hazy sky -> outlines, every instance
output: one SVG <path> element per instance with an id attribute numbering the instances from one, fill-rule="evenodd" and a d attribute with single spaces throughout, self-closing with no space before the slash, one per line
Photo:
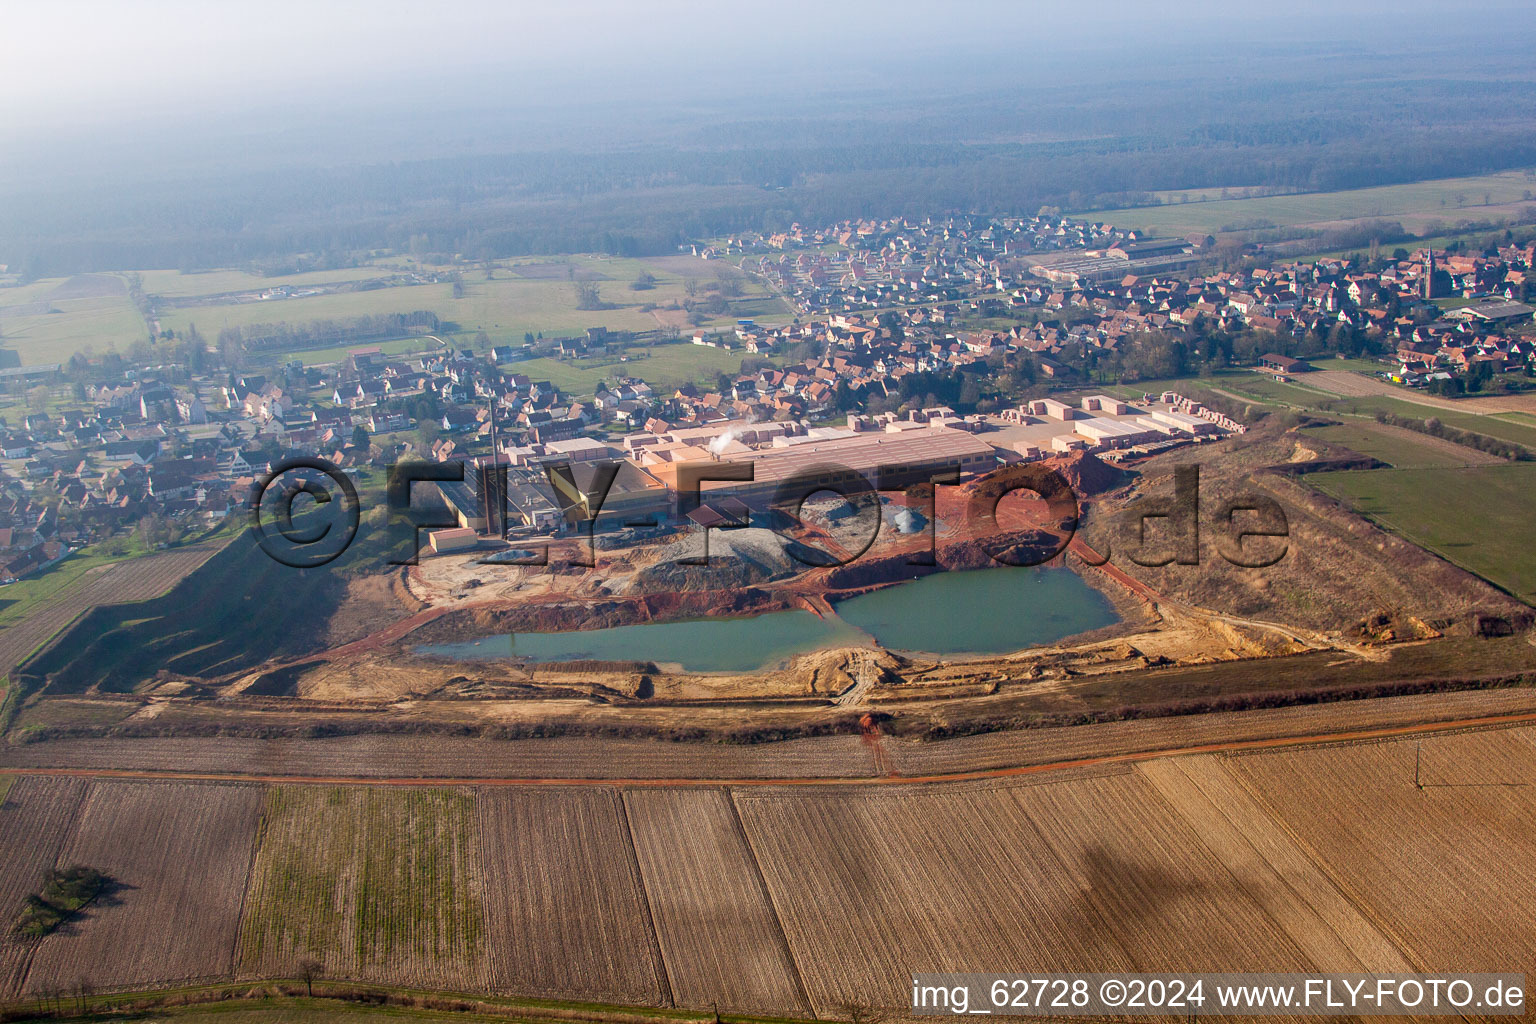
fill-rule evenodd
<path id="1" fill-rule="evenodd" d="M 1219 45 L 1262 50 L 1273 36 L 1369 45 L 1375 31 L 1410 40 L 1414 33 L 1529 16 L 1528 0 L 1355 2 L 1300 0 L 1273 5 L 1194 0 L 1155 5 L 1138 0 L 924 0 L 774 0 L 770 3 L 590 0 L 461 0 L 440 6 L 415 0 L 267 0 L 255 4 L 210 0 L 18 0 L 7 5 L 0 45 L 0 128 L 17 131 L 180 112 L 248 109 L 305 98 L 387 104 L 400 91 L 450 101 L 476 81 L 489 92 L 473 99 L 512 104 L 580 94 L 594 80 L 619 98 L 678 81 L 752 82 L 775 74 L 845 76 L 901 72 L 888 59 L 918 55 L 961 80 L 978 60 L 1016 59 L 1022 67 L 1039 53 L 1080 53 L 1089 60 L 1104 60 L 1101 43 L 1156 61 L 1160 50 Z"/>

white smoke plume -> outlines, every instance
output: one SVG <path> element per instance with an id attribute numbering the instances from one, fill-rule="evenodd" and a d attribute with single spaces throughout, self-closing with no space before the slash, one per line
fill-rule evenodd
<path id="1" fill-rule="evenodd" d="M 735 438 L 736 434 L 733 428 L 727 430 L 722 434 L 713 439 L 709 444 L 708 448 L 711 454 L 717 457 L 721 456 L 724 452 L 726 448 Z"/>

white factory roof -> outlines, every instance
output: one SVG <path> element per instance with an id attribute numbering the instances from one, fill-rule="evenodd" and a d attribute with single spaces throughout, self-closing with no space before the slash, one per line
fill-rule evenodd
<path id="1" fill-rule="evenodd" d="M 1106 417 L 1097 417 L 1075 421 L 1073 425 L 1075 431 L 1088 437 L 1119 437 L 1138 436 L 1146 432 L 1145 428 L 1138 425 Z"/>

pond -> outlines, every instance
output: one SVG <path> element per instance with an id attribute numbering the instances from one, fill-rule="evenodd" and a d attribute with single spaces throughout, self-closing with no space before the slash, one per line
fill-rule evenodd
<path id="1" fill-rule="evenodd" d="M 834 618 L 825 620 L 808 611 L 790 610 L 736 618 L 717 618 L 642 624 L 559 633 L 519 633 L 417 648 L 417 653 L 471 660 L 517 658 L 538 662 L 581 660 L 639 660 L 693 672 L 744 672 L 770 667 L 796 655 L 822 648 L 868 644 L 868 637 Z"/>
<path id="2" fill-rule="evenodd" d="M 837 603 L 837 617 L 824 619 L 804 610 L 782 611 L 748 617 L 699 619 L 557 633 L 523 633 L 418 647 L 417 653 L 467 660 L 517 658 L 537 662 L 580 660 L 639 660 L 693 672 L 741 672 L 773 667 L 796 655 L 823 648 L 877 644 L 895 650 L 945 655 L 1005 653 L 1109 625 L 1119 620 L 1109 600 L 1068 569 L 1002 568 L 960 573 L 940 573 Z"/>
<path id="3" fill-rule="evenodd" d="M 1109 599 L 1067 568 L 998 568 L 968 572 L 943 572 L 839 602 L 835 610 L 845 622 L 872 636 L 881 646 L 894 650 L 940 654 L 997 654 L 1054 641 L 1120 621 Z"/>

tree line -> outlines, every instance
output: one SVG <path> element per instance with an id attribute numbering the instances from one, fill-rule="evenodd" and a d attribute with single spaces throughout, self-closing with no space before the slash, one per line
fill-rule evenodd
<path id="1" fill-rule="evenodd" d="M 296 268 L 345 264 L 361 251 L 457 253 L 474 260 L 569 252 L 603 252 L 627 256 L 667 253 L 688 240 L 856 218 L 939 215 L 957 210 L 1030 215 L 1045 204 L 1080 213 L 1147 199 L 1156 190 L 1214 188 L 1236 182 L 1263 189 L 1327 191 L 1536 165 L 1536 138 L 1528 111 L 1507 106 L 1507 89 L 1407 79 L 1399 82 L 1279 83 L 1273 91 L 1191 101 L 1168 83 L 1140 88 L 1134 105 L 1110 88 L 1076 91 L 1064 111 L 1032 107 L 1030 117 L 1063 141 L 975 142 L 1001 136 L 964 108 L 922 126 L 864 124 L 849 116 L 808 123 L 786 137 L 752 136 L 739 126 L 711 144 L 445 157 L 327 168 L 256 169 L 199 186 L 145 183 L 127 193 L 116 183 L 0 201 L 0 258 L 26 277 L 143 266 Z M 1296 115 L 1295 107 L 1325 101 L 1327 114 Z M 1400 117 L 1406 104 L 1417 112 L 1413 120 Z"/>

